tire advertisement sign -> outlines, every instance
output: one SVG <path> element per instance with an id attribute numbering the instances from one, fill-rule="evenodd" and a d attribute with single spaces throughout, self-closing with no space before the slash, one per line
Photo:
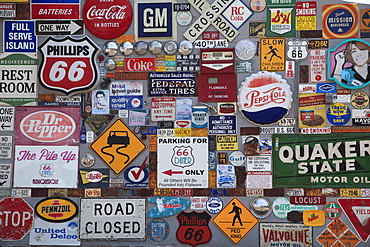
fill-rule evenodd
<path id="1" fill-rule="evenodd" d="M 302 135 L 298 134 L 292 135 L 281 135 L 275 134 L 273 137 L 273 170 L 274 182 L 273 187 L 278 188 L 294 188 L 298 187 L 305 188 L 323 187 L 338 188 L 356 188 L 361 187 L 366 188 L 370 187 L 370 166 L 368 161 L 370 154 L 369 143 L 370 145 L 370 137 L 365 135 L 353 134 L 333 134 Z"/>
<path id="2" fill-rule="evenodd" d="M 81 199 L 80 226 L 80 240 L 136 240 L 141 241 L 145 240 L 146 234 L 145 227 L 146 229 L 145 221 L 146 215 L 145 211 L 146 207 L 145 199 Z"/>
<path id="3" fill-rule="evenodd" d="M 32 102 L 37 102 L 37 95 L 36 84 L 37 76 L 38 60 L 36 54 L 0 54 L 0 65 L 2 68 L 0 71 L 0 102 L 3 103 L 17 106 L 26 104 Z"/>

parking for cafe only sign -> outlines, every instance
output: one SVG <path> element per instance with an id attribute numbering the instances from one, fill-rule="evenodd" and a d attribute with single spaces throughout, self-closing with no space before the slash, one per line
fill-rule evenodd
<path id="1" fill-rule="evenodd" d="M 303 134 L 282 135 L 278 134 L 273 135 L 273 168 L 274 172 L 273 187 L 280 188 L 284 187 L 291 188 L 302 187 L 300 188 L 318 187 L 341 188 L 345 187 L 352 188 L 370 188 L 370 165 L 368 161 L 370 154 L 370 135 L 342 133 L 344 134 L 320 134 L 307 136 Z"/>

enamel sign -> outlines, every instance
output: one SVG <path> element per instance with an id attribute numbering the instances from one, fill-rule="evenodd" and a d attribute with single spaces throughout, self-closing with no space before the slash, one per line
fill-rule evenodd
<path id="1" fill-rule="evenodd" d="M 358 38 L 358 26 L 359 28 L 358 19 L 358 4 L 335 4 L 331 5 L 323 5 L 322 16 L 322 33 L 323 39 L 339 39 Z"/>
<path id="2" fill-rule="evenodd" d="M 67 36 L 61 39 L 57 39 L 53 37 L 48 37 L 42 45 L 38 49 L 41 55 L 41 59 L 39 73 L 40 82 L 43 87 L 48 90 L 55 91 L 70 95 L 93 89 L 98 81 L 100 75 L 97 70 L 97 59 L 95 58 L 100 48 L 86 36 L 81 39 L 75 39 L 69 36 Z"/>
<path id="3" fill-rule="evenodd" d="M 31 0 L 31 19 L 38 19 L 55 20 L 59 20 L 63 19 L 67 20 L 80 19 L 80 0 L 61 0 L 57 1 L 49 0 Z"/>
<path id="4" fill-rule="evenodd" d="M 4 43 L 3 52 L 24 53 L 36 53 L 37 41 L 35 33 L 35 21 L 4 21 L 4 30 L 3 41 Z"/>
<path id="5" fill-rule="evenodd" d="M 291 37 L 295 37 L 295 27 L 296 23 L 295 18 L 295 0 L 268 0 L 267 3 L 266 18 L 267 30 L 266 37 L 277 37 L 282 36 Z"/>

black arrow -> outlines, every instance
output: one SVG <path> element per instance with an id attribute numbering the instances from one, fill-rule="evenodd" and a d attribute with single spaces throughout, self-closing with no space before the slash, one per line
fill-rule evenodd
<path id="1" fill-rule="evenodd" d="M 5 124 L 4 122 L 1 126 L 2 129 L 9 127 L 8 128 L 12 126 L 6 126 L 8 125 L 4 126 Z"/>

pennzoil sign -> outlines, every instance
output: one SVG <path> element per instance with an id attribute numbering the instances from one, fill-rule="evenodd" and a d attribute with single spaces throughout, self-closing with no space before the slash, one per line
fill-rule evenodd
<path id="1" fill-rule="evenodd" d="M 35 207 L 37 216 L 48 222 L 65 222 L 70 220 L 76 216 L 78 212 L 78 208 L 77 204 L 73 201 L 67 198 L 52 197 L 54 198 L 46 198 L 38 202 Z"/>
<path id="2" fill-rule="evenodd" d="M 79 93 L 90 90 L 94 87 L 99 80 L 99 74 L 97 70 L 96 57 L 97 53 L 99 50 L 98 46 L 94 43 L 86 36 L 81 39 L 75 39 L 69 36 L 62 39 L 57 39 L 53 37 L 49 37 L 38 49 L 41 55 L 41 59 L 39 73 L 39 77 L 41 85 L 48 90 L 61 92 L 67 95 L 71 95 L 75 93 Z"/>

